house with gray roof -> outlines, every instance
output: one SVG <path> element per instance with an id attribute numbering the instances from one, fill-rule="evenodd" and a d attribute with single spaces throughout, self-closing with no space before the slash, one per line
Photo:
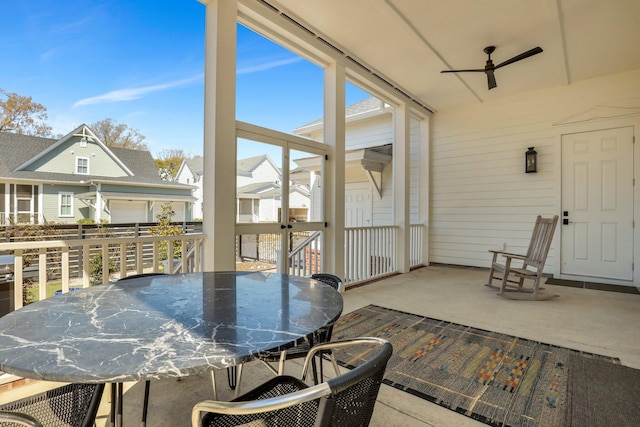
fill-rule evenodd
<path id="1" fill-rule="evenodd" d="M 171 202 L 175 214 L 174 221 L 191 220 L 194 186 L 164 181 L 159 177 L 151 154 L 147 151 L 133 150 L 107 146 L 84 124 L 59 139 L 44 138 L 0 132 L 0 223 L 74 223 L 82 219 L 92 219 L 97 222 L 120 223 L 154 221 L 163 203 Z"/>
<path id="2" fill-rule="evenodd" d="M 281 201 L 280 192 L 282 176 L 282 171 L 267 154 L 237 160 L 236 175 L 236 223 L 279 222 L 281 215 Z M 197 190 L 193 194 L 199 199 L 195 202 L 193 212 L 195 218 L 201 218 L 202 194 L 202 181 L 203 161 L 202 157 L 197 156 L 193 158 L 184 160 L 177 174 L 177 181 L 184 184 L 190 184 L 197 185 Z M 290 186 L 288 218 L 292 221 L 309 221 L 310 191 L 306 182 L 292 182 Z"/>

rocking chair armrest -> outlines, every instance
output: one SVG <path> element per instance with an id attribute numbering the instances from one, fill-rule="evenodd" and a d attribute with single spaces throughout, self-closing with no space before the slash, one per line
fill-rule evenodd
<path id="1" fill-rule="evenodd" d="M 494 255 L 501 255 L 508 258 L 514 258 L 524 260 L 528 259 L 526 255 L 510 253 L 508 252 L 494 250 L 490 250 L 488 251 L 494 253 Z"/>

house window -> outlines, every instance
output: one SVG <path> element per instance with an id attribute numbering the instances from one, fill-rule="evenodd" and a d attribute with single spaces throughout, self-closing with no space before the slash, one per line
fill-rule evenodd
<path id="1" fill-rule="evenodd" d="M 79 174 L 89 174 L 89 158 L 83 157 L 76 157 L 76 173 Z"/>
<path id="2" fill-rule="evenodd" d="M 59 195 L 59 217 L 73 217 L 73 205 L 74 193 L 60 192 Z"/>

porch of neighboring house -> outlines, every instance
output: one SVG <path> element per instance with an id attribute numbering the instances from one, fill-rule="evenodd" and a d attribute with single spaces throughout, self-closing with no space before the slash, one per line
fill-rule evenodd
<path id="1" fill-rule="evenodd" d="M 547 291 L 561 295 L 552 301 L 536 302 L 513 301 L 498 297 L 493 290 L 482 285 L 487 282 L 488 270 L 480 268 L 463 268 L 436 265 L 417 269 L 407 274 L 394 275 L 359 287 L 353 287 L 344 293 L 344 314 L 369 304 L 373 304 L 475 327 L 584 351 L 620 358 L 622 365 L 640 369 L 640 329 L 632 327 L 640 322 L 640 295 L 551 285 L 546 285 Z M 389 386 L 383 385 L 377 401 L 371 426 L 480 426 L 484 424 Z M 190 409 L 195 402 L 211 398 L 210 377 L 193 377 L 152 382 L 148 425 L 190 426 Z M 144 383 L 129 383 L 125 398 L 125 419 L 128 424 L 139 423 Z M 259 363 L 247 364 L 242 389 L 246 390 L 271 376 Z M 33 383 L 12 389 L 0 391 L 0 402 L 9 401 L 40 390 L 50 384 Z M 105 393 L 99 414 L 97 426 L 108 425 L 109 393 Z M 218 390 L 222 399 L 231 398 L 231 392 L 226 383 L 226 373 L 222 372 L 217 376 Z M 296 361 L 287 362 L 287 371 L 296 374 L 301 367 Z M 331 373 L 332 369 L 326 368 L 325 373 Z"/>

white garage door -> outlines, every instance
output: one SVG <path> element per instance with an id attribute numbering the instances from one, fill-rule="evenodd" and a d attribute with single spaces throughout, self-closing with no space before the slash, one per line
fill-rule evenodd
<path id="1" fill-rule="evenodd" d="M 118 201 L 112 200 L 110 201 L 111 219 L 111 223 L 127 223 L 148 222 L 147 213 L 147 201 Z"/>

